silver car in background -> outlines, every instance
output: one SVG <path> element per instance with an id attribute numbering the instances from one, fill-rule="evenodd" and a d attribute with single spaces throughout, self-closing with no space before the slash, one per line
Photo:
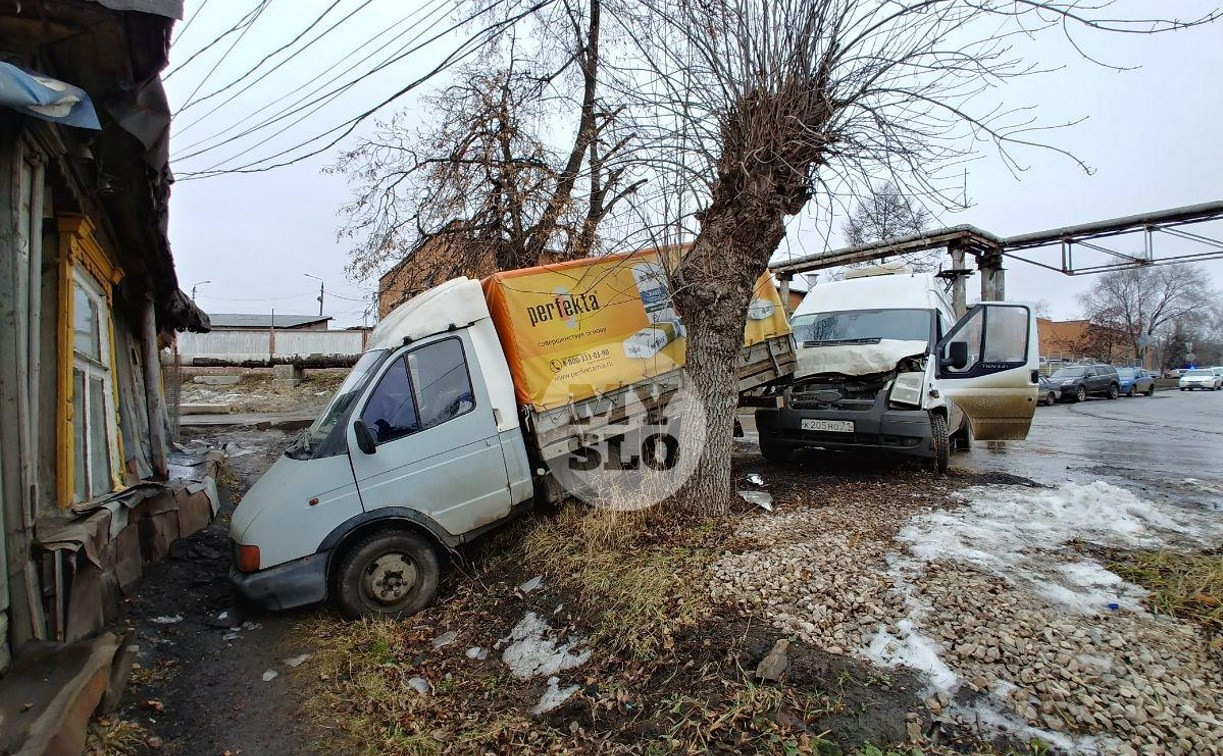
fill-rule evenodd
<path id="1" fill-rule="evenodd" d="M 1194 389 L 1219 390 L 1223 385 L 1223 376 L 1211 369 L 1192 369 L 1183 373 L 1179 380 L 1178 387 L 1183 391 Z"/>

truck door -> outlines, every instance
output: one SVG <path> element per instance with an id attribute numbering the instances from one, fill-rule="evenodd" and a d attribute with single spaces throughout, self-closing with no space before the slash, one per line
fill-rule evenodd
<path id="1" fill-rule="evenodd" d="M 506 468 L 492 408 L 479 367 L 464 332 L 441 336 L 392 356 L 347 432 L 349 453 L 363 508 L 368 511 L 389 507 L 411 508 L 429 517 L 455 536 L 506 516 L 510 512 L 511 499 Z"/>
<path id="2" fill-rule="evenodd" d="M 945 397 L 961 409 L 970 420 L 974 438 L 981 440 L 1025 439 L 1037 404 L 1039 389 L 1037 324 L 1029 307 L 1020 304 L 982 303 L 973 307 L 939 343 L 937 348 L 939 388 Z"/>

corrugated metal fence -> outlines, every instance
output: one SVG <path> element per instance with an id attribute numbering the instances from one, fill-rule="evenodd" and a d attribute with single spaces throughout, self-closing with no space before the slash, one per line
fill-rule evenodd
<path id="1" fill-rule="evenodd" d="M 218 330 L 205 333 L 181 333 L 178 337 L 178 351 L 183 366 L 251 366 L 277 364 L 300 364 L 312 367 L 340 367 L 352 365 L 364 350 L 367 332 L 358 330 L 317 331 L 289 329 L 273 330 Z"/>

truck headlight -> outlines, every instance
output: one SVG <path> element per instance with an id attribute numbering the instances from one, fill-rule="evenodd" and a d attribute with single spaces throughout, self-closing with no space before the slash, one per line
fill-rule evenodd
<path id="1" fill-rule="evenodd" d="M 899 373 L 893 383 L 889 398 L 893 402 L 915 406 L 921 406 L 924 383 L 924 373 L 918 372 Z"/>

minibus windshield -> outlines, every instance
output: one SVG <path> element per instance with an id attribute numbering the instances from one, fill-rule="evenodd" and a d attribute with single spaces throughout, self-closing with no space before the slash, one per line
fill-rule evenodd
<path id="1" fill-rule="evenodd" d="M 931 326 L 933 313 L 929 310 L 913 309 L 881 309 L 818 313 L 794 316 L 791 324 L 795 338 L 801 345 L 818 346 L 863 343 L 876 343 L 882 339 L 929 342 L 932 332 Z"/>

